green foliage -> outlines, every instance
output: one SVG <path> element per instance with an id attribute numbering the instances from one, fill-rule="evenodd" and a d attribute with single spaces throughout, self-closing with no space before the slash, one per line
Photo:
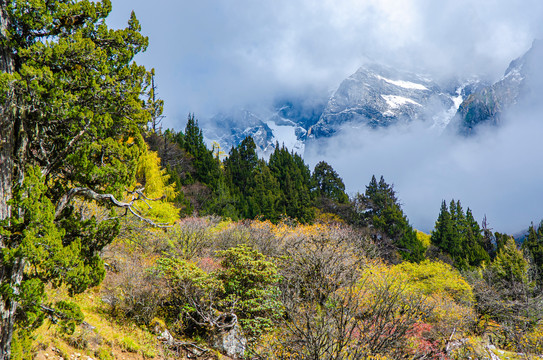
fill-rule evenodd
<path id="1" fill-rule="evenodd" d="M 530 352 L 530 348 L 523 348 L 523 339 L 527 333 L 530 333 L 535 325 L 541 322 L 543 310 L 540 299 L 541 293 L 534 281 L 536 273 L 524 256 L 530 254 L 525 250 L 524 254 L 518 248 L 513 238 L 509 237 L 507 241 L 498 251 L 494 260 L 490 265 L 479 270 L 479 275 L 470 278 L 477 300 L 476 309 L 479 314 L 481 328 L 491 328 L 493 332 L 493 343 L 507 349 L 519 352 Z"/>
<path id="2" fill-rule="evenodd" d="M 452 200 L 449 209 L 445 201 L 442 202 L 440 213 L 435 225 L 434 231 L 432 231 L 431 242 L 444 252 L 450 255 L 453 260 L 456 267 L 460 269 L 467 269 L 477 267 L 484 263 L 488 264 L 490 261 L 490 255 L 485 249 L 488 245 L 477 222 L 474 219 L 470 208 L 465 214 L 459 201 Z"/>
<path id="3" fill-rule="evenodd" d="M 360 216 L 360 221 L 362 225 L 370 226 L 377 230 L 378 234 L 377 237 L 381 237 L 381 241 L 389 240 L 403 259 L 405 260 L 418 262 L 424 259 L 424 247 L 422 243 L 418 238 L 415 231 L 409 223 L 400 206 L 394 190 L 392 186 L 386 183 L 382 176 L 378 184 L 374 175 L 366 189 L 365 195 L 358 195 L 357 204 Z"/>
<path id="4" fill-rule="evenodd" d="M 277 180 L 270 171 L 270 169 L 263 160 L 259 160 L 256 151 L 256 146 L 252 137 L 247 137 L 236 147 L 231 149 L 229 157 L 224 162 L 225 167 L 226 179 L 230 186 L 230 192 L 235 200 L 235 206 L 239 217 L 252 219 L 260 216 L 266 219 L 277 221 L 280 217 L 281 211 L 279 208 L 279 185 Z"/>
<path id="5" fill-rule="evenodd" d="M 518 248 L 513 238 L 509 238 L 505 245 L 498 252 L 496 257 L 490 266 L 499 280 L 511 283 L 527 283 L 528 281 L 527 275 L 528 263 L 524 258 L 522 252 Z"/>
<path id="6" fill-rule="evenodd" d="M 182 331 L 190 334 L 202 327 L 205 331 L 212 330 L 222 318 L 222 314 L 234 313 L 243 328 L 250 336 L 257 336 L 266 330 L 270 330 L 274 323 L 280 319 L 282 314 L 277 285 L 279 278 L 275 265 L 265 259 L 264 255 L 244 244 L 218 253 L 221 258 L 221 268 L 213 272 L 206 272 L 193 262 L 172 258 L 162 258 L 157 261 L 158 268 L 172 290 L 165 310 L 173 321 L 181 311 L 184 315 Z"/>
<path id="7" fill-rule="evenodd" d="M 311 208 L 311 197 L 310 193 L 311 183 L 311 174 L 309 169 L 300 156 L 294 152 L 290 152 L 283 145 L 281 149 L 277 143 L 274 152 L 270 155 L 269 166 L 271 172 L 279 184 L 281 195 L 279 199 L 279 207 L 283 209 L 286 215 L 303 223 L 311 222 L 314 218 L 314 214 Z"/>
<path id="8" fill-rule="evenodd" d="M 265 330 L 270 330 L 274 322 L 281 318 L 282 314 L 277 285 L 280 278 L 275 265 L 265 259 L 264 255 L 246 245 L 240 245 L 218 253 L 221 258 L 222 269 L 217 272 L 216 277 L 223 282 L 226 298 L 222 301 L 232 304 L 234 312 L 239 316 L 243 328 L 254 336 L 259 335 Z"/>
<path id="9" fill-rule="evenodd" d="M 171 320 L 176 320 L 179 313 L 184 313 L 189 317 L 185 321 L 194 321 L 198 324 L 202 324 L 208 322 L 206 316 L 212 316 L 215 314 L 207 314 L 206 309 L 217 309 L 216 301 L 224 292 L 222 283 L 216 280 L 212 275 L 207 273 L 198 267 L 195 263 L 185 260 L 173 258 L 161 258 L 157 260 L 157 267 L 163 277 L 172 291 L 166 304 L 165 309 Z"/>
<path id="10" fill-rule="evenodd" d="M 141 347 L 134 339 L 129 336 L 125 336 L 119 340 L 119 344 L 123 350 L 134 353 L 138 353 L 140 351 Z"/>
<path id="11" fill-rule="evenodd" d="M 246 137 L 237 147 L 233 147 L 230 151 L 229 156 L 225 161 L 225 169 L 228 180 L 234 190 L 243 194 L 243 189 L 246 187 L 244 186 L 247 180 L 251 184 L 253 172 L 258 163 L 258 157 L 256 153 L 256 146 L 253 139 L 251 137 Z"/>
<path id="12" fill-rule="evenodd" d="M 56 310 L 57 312 L 56 316 L 60 317 L 59 326 L 61 332 L 70 335 L 74 333 L 76 326 L 80 325 L 84 321 L 84 316 L 80 309 L 78 305 L 72 302 L 64 301 L 60 301 L 56 303 Z"/>
<path id="13" fill-rule="evenodd" d="M 345 192 L 345 186 L 342 179 L 338 174 L 329 164 L 324 161 L 320 161 L 316 166 L 312 175 L 312 179 L 314 190 L 314 196 L 319 197 L 326 197 L 338 203 L 346 203 L 349 199 Z"/>
<path id="14" fill-rule="evenodd" d="M 534 264 L 537 270 L 538 274 L 537 280 L 539 285 L 543 284 L 543 220 L 537 227 L 532 224 L 529 228 L 527 236 L 522 245 L 522 249 L 528 253 Z"/>
<path id="15" fill-rule="evenodd" d="M 71 294 L 79 293 L 101 281 L 106 273 L 99 253 L 119 232 L 118 222 L 113 214 L 106 220 L 86 215 L 77 205 L 78 189 L 89 189 L 98 194 L 109 194 L 121 200 L 126 188 L 133 185 L 138 158 L 145 150 L 141 133 L 151 117 L 145 99 L 151 75 L 145 68 L 133 62 L 134 56 L 147 48 L 148 39 L 140 34 L 141 27 L 133 13 L 125 29 L 109 30 L 104 20 L 111 10 L 111 1 L 30 1 L 14 0 L 2 9 L 8 29 L 3 41 L 2 61 L 12 61 L 11 73 L 1 73 L 0 78 L 4 96 L 2 115 L 5 119 L 0 142 L 11 149 L 7 158 L 0 165 L 4 190 L 13 195 L 9 203 L 11 218 L 1 220 L 1 300 L 4 304 L 0 331 L 10 333 L 12 325 L 7 312 L 17 302 L 17 320 L 21 327 L 32 329 L 39 325 L 43 317 L 39 308 L 44 299 L 44 284 L 51 283 L 55 286 L 66 284 Z M 9 336 L 2 337 L 2 352 L 9 344 Z M 101 204 L 112 209 L 113 203 L 106 200 Z M 2 197 L 0 206 L 5 210 L 7 199 Z"/>
<path id="16" fill-rule="evenodd" d="M 207 149 L 203 139 L 203 133 L 198 125 L 198 121 L 193 114 L 188 116 L 187 124 L 185 130 L 182 142 L 179 143 L 183 148 L 192 158 L 192 164 L 195 170 L 195 180 L 209 186 L 213 189 L 217 189 L 217 181 L 219 178 L 221 173 L 218 160 L 215 159 L 211 150 Z"/>
<path id="17" fill-rule="evenodd" d="M 114 356 L 112 355 L 111 350 L 108 349 L 104 347 L 101 347 L 95 351 L 95 355 L 98 359 L 103 360 L 114 360 Z"/>
<path id="18" fill-rule="evenodd" d="M 43 319 L 43 313 L 39 307 L 45 298 L 44 291 L 44 283 L 50 282 L 57 286 L 65 283 L 71 293 L 79 293 L 89 286 L 98 284 L 104 276 L 103 263 L 97 255 L 88 253 L 96 243 L 103 240 L 98 233 L 92 233 L 96 238 L 87 242 L 83 243 L 86 234 L 80 234 L 78 238 L 69 240 L 70 229 L 60 229 L 54 221 L 55 210 L 51 201 L 46 195 L 47 188 L 44 183 L 44 179 L 39 168 L 30 168 L 22 186 L 18 188 L 13 200 L 24 214 L 24 222 L 17 219 L 12 221 L 11 228 L 14 233 L 11 239 L 18 242 L 12 243 L 10 247 L 2 249 L 4 264 L 16 263 L 17 259 L 24 258 L 27 263 L 27 270 L 20 286 L 19 294 L 15 295 L 6 283 L 2 284 L 2 297 L 7 298 L 15 296 L 20 305 L 20 311 L 19 322 L 26 328 L 38 327 Z"/>
<path id="19" fill-rule="evenodd" d="M 11 349 L 11 360 L 34 360 L 34 350 L 32 344 L 33 338 L 27 330 L 21 329 L 16 329 L 14 333 L 13 338 Z"/>

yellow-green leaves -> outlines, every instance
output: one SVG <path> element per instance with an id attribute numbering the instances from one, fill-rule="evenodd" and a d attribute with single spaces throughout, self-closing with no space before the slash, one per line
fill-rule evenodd
<path id="1" fill-rule="evenodd" d="M 144 192 L 147 197 L 156 200 L 138 204 L 138 208 L 144 216 L 149 217 L 163 223 L 172 223 L 179 218 L 179 210 L 167 201 L 173 199 L 177 194 L 175 190 L 174 184 L 168 184 L 169 175 L 167 175 L 165 170 L 160 168 L 160 159 L 156 152 L 146 151 L 139 158 L 137 167 L 136 176 L 139 183 L 135 186 L 142 186 L 145 188 Z"/>
<path id="2" fill-rule="evenodd" d="M 428 296 L 436 294 L 444 296 L 448 296 L 460 303 L 469 304 L 473 303 L 474 298 L 471 286 L 465 280 L 458 271 L 449 265 L 441 262 L 435 262 L 426 260 L 418 264 L 405 262 L 393 267 L 406 281 L 407 286 Z"/>

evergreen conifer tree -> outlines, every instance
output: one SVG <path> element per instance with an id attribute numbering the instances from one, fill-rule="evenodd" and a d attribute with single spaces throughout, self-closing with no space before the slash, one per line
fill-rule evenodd
<path id="1" fill-rule="evenodd" d="M 314 195 L 317 197 L 325 197 L 339 203 L 347 203 L 349 199 L 345 192 L 345 186 L 342 179 L 334 169 L 329 164 L 324 161 L 320 161 L 315 167 L 312 175 L 312 179 L 314 190 Z"/>
<path id="2" fill-rule="evenodd" d="M 373 176 L 361 201 L 363 205 L 362 213 L 363 223 L 376 229 L 381 235 L 390 239 L 403 259 L 417 262 L 424 259 L 424 247 L 421 241 L 417 237 L 415 231 L 409 223 L 400 206 L 392 186 L 386 183 L 382 175 L 378 184 L 374 175 Z"/>
<path id="3" fill-rule="evenodd" d="M 192 155 L 192 165 L 195 170 L 195 180 L 200 182 L 208 186 L 214 190 L 217 188 L 218 183 L 217 183 L 220 176 L 220 165 L 218 160 L 214 158 L 213 151 L 208 149 L 204 142 L 202 130 L 199 128 L 197 119 L 195 119 L 194 114 L 189 114 L 183 138 L 182 145 L 188 154 Z"/>
<path id="4" fill-rule="evenodd" d="M 284 209 L 287 216 L 295 218 L 304 223 L 312 221 L 314 216 L 311 206 L 311 197 L 310 193 L 311 181 L 311 174 L 309 168 L 298 154 L 291 152 L 284 146 L 280 148 L 277 143 L 275 150 L 271 155 L 268 163 L 273 176 L 277 179 L 281 191 L 280 208 Z"/>
<path id="5" fill-rule="evenodd" d="M 522 245 L 522 249 L 527 252 L 528 252 L 537 270 L 538 276 L 538 282 L 540 285 L 543 284 L 543 222 L 542 220 L 537 228 L 532 222 L 529 228 L 527 236 L 524 241 Z"/>
<path id="6" fill-rule="evenodd" d="M 431 242 L 440 249 L 452 258 L 456 267 L 462 269 L 479 266 L 484 262 L 488 264 L 490 261 L 490 257 L 484 246 L 484 238 L 481 229 L 473 216 L 472 211 L 468 208 L 465 214 L 459 201 L 451 200 L 450 204 L 448 209 L 445 201 L 442 201 L 439 215 L 431 235 Z"/>

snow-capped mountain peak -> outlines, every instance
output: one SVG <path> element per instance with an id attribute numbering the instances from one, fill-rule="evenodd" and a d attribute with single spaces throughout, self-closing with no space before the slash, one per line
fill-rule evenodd
<path id="1" fill-rule="evenodd" d="M 452 91 L 443 88 L 436 82 L 431 80 L 429 76 L 395 69 L 375 63 L 371 63 L 361 67 L 352 75 L 341 83 L 338 89 L 330 99 L 318 123 L 309 129 L 308 136 L 314 138 L 330 136 L 344 127 L 365 125 L 371 127 L 385 127 L 400 122 L 407 122 L 419 119 L 433 121 L 440 124 L 439 128 L 443 128 L 454 115 L 459 104 L 458 95 L 453 91 L 460 87 L 456 85 Z M 430 112 L 439 115 L 429 115 Z"/>

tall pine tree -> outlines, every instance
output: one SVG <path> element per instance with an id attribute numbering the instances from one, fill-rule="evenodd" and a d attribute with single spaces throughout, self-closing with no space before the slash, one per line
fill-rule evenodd
<path id="1" fill-rule="evenodd" d="M 151 81 L 151 73 L 133 62 L 134 56 L 147 48 L 148 40 L 140 34 L 140 26 L 133 12 L 126 29 L 109 30 L 104 20 L 111 11 L 111 1 L 82 1 L 62 0 L 50 1 L 0 0 L 0 258 L 0 360 L 9 358 L 11 341 L 17 313 L 24 322 L 23 327 L 28 330 L 39 324 L 41 317 L 40 305 L 44 298 L 45 283 L 65 284 L 71 293 L 78 293 L 100 282 L 105 272 L 99 253 L 118 232 L 118 222 L 114 216 L 102 222 L 84 217 L 74 204 L 76 197 L 83 203 L 88 200 L 106 207 L 121 206 L 128 210 L 132 205 L 119 200 L 134 181 L 136 164 L 145 147 L 141 133 L 151 119 L 146 100 L 147 88 Z M 134 198 L 141 196 L 135 191 Z"/>
<path id="2" fill-rule="evenodd" d="M 402 259 L 410 261 L 420 261 L 424 259 L 424 247 L 421 241 L 417 238 L 415 230 L 412 228 L 402 210 L 392 186 L 386 183 L 382 175 L 378 184 L 374 175 L 373 176 L 363 196 L 358 195 L 359 201 L 359 212 L 362 218 L 362 223 L 377 230 L 380 236 L 389 239 L 400 255 Z"/>
<path id="3" fill-rule="evenodd" d="M 347 203 L 349 199 L 345 192 L 345 186 L 342 179 L 334 169 L 329 164 L 324 161 L 320 161 L 315 167 L 312 176 L 312 183 L 314 196 L 318 198 L 322 197 L 327 198 L 341 204 Z"/>
<path id="4" fill-rule="evenodd" d="M 188 154 L 192 156 L 192 165 L 195 171 L 195 181 L 198 181 L 210 187 L 211 189 L 216 190 L 218 186 L 218 182 L 220 175 L 220 163 L 213 155 L 213 151 L 206 147 L 203 137 L 203 133 L 198 125 L 198 121 L 193 114 L 188 116 L 187 123 L 183 139 L 182 146 Z"/>
<path id="5" fill-rule="evenodd" d="M 543 219 L 537 227 L 532 223 L 529 228 L 528 233 L 522 245 L 523 250 L 528 253 L 534 264 L 537 270 L 537 280 L 540 285 L 543 285 Z"/>
<path id="6" fill-rule="evenodd" d="M 312 221 L 315 216 L 311 207 L 311 197 L 310 193 L 311 179 L 311 174 L 309 169 L 300 156 L 293 152 L 289 152 L 287 148 L 283 146 L 280 148 L 277 143 L 275 150 L 270 156 L 269 163 L 269 167 L 272 173 L 277 180 L 281 191 L 280 208 L 284 209 L 287 216 L 295 218 L 304 223 Z"/>

